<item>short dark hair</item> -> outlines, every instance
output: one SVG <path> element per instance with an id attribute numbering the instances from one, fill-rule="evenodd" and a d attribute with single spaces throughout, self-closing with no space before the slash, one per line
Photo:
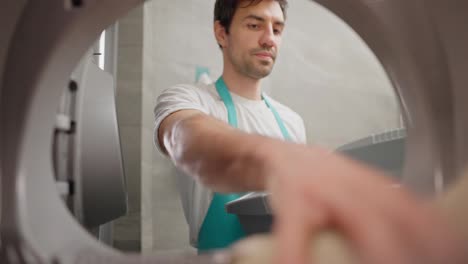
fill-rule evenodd
<path id="1" fill-rule="evenodd" d="M 245 8 L 250 6 L 255 5 L 263 1 L 264 0 L 216 0 L 214 11 L 214 21 L 219 21 L 221 25 L 225 28 L 227 34 L 228 33 L 235 13 L 238 7 Z M 280 6 L 283 13 L 284 18 L 286 19 L 286 11 L 288 4 L 287 0 L 275 0 Z M 246 5 L 239 6 L 242 2 L 246 2 Z"/>

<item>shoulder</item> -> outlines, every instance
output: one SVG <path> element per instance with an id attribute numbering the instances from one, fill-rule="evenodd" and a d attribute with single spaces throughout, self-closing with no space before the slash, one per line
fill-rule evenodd
<path id="1" fill-rule="evenodd" d="M 289 120 L 295 121 L 299 123 L 303 123 L 303 120 L 301 116 L 295 111 L 289 107 L 281 103 L 269 96 L 269 95 L 266 94 L 264 95 L 267 99 L 275 108 L 278 112 L 284 119 Z"/>
<path id="2" fill-rule="evenodd" d="M 183 110 L 196 110 L 206 114 L 212 113 L 214 99 L 209 90 L 209 85 L 197 84 L 198 85 L 188 84 L 177 84 L 165 90 L 158 96 L 154 110 L 154 141 L 159 150 L 160 145 L 158 141 L 158 130 L 164 119 L 173 113 Z"/>
<path id="3" fill-rule="evenodd" d="M 180 97 L 180 99 L 186 99 L 190 98 L 200 100 L 207 98 L 212 97 L 210 91 L 209 93 L 211 84 L 178 84 L 164 90 L 158 97 L 158 101 L 168 97 L 172 98 L 176 96 Z"/>
<path id="4" fill-rule="evenodd" d="M 163 91 L 158 97 L 156 101 L 156 108 L 164 108 L 168 106 L 179 105 L 195 105 L 204 108 L 211 108 L 216 102 L 219 98 L 217 94 L 213 84 L 177 84 Z"/>

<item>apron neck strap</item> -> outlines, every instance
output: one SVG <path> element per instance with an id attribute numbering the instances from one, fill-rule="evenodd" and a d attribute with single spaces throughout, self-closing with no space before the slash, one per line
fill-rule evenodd
<path id="1" fill-rule="evenodd" d="M 226 108 L 228 113 L 228 120 L 229 124 L 233 127 L 238 128 L 238 123 L 236 109 L 230 93 L 222 77 L 219 77 L 215 84 L 216 89 Z M 272 104 L 269 101 L 262 92 L 262 99 L 268 107 L 272 112 L 280 129 L 285 140 L 291 141 L 289 133 L 282 120 L 279 114 Z"/>
<path id="2" fill-rule="evenodd" d="M 221 98 L 227 109 L 228 115 L 228 120 L 229 124 L 233 127 L 238 128 L 238 124 L 236 111 L 232 98 L 226 85 L 222 77 L 221 77 L 217 80 L 216 84 L 216 88 L 218 93 Z"/>

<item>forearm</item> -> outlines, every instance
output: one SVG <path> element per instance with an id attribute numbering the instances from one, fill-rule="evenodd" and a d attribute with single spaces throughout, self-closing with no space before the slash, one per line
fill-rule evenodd
<path id="1" fill-rule="evenodd" d="M 257 135 L 247 134 L 231 127 L 224 123 L 213 118 L 199 114 L 176 122 L 163 139 L 168 153 L 177 165 L 189 174 L 200 179 L 204 184 L 220 192 L 238 192 L 265 189 L 265 183 L 268 172 L 269 154 L 267 148 L 276 140 Z"/>

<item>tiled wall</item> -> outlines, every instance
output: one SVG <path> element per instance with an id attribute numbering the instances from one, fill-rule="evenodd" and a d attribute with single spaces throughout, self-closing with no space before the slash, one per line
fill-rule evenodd
<path id="1" fill-rule="evenodd" d="M 141 142 L 142 136 L 142 52 L 143 42 L 142 21 L 143 7 L 139 7 L 131 12 L 119 21 L 118 59 L 117 64 L 117 111 L 121 140 L 124 163 L 124 167 L 126 176 L 129 202 L 129 212 L 127 216 L 120 218 L 114 222 L 114 246 L 122 250 L 129 251 L 141 251 L 141 177 L 143 169 L 141 166 L 142 154 L 142 146 Z"/>
<path id="2" fill-rule="evenodd" d="M 193 81 L 195 68 L 194 61 L 188 56 L 188 52 L 192 52 L 191 44 L 184 36 L 187 32 L 180 32 L 174 29 L 191 23 L 196 30 L 196 19 L 190 10 L 193 5 L 192 1 L 150 1 L 145 4 L 144 11 L 144 35 L 143 108 L 143 131 L 142 144 L 147 160 L 143 156 L 142 167 L 149 171 L 142 174 L 143 186 L 143 243 L 144 250 L 152 251 L 152 254 L 160 254 L 172 252 L 194 253 L 193 249 L 189 246 L 188 229 L 183 213 L 177 189 L 174 169 L 170 161 L 158 152 L 153 145 L 153 110 L 157 96 L 165 89 L 176 83 Z"/>

